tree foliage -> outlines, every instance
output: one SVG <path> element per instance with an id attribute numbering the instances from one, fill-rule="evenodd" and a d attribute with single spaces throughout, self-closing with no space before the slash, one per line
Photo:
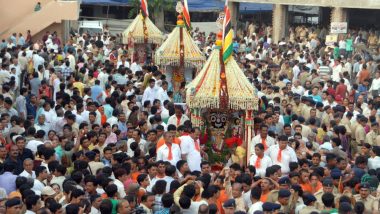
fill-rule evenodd
<path id="1" fill-rule="evenodd" d="M 148 9 L 151 17 L 152 15 L 153 19 L 156 18 L 160 11 L 164 10 L 162 11 L 174 10 L 175 6 L 176 0 L 148 0 Z M 140 12 L 141 8 L 140 9 L 141 4 L 140 0 L 133 0 L 129 2 L 132 7 L 133 8 L 129 11 L 128 16 L 129 18 L 133 18 L 134 17 Z"/>

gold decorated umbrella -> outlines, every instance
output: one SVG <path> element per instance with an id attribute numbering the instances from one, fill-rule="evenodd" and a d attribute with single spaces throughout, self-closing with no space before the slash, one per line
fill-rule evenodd
<path id="1" fill-rule="evenodd" d="M 186 97 L 187 105 L 191 108 L 197 108 L 201 109 L 204 108 L 221 109 L 219 108 L 238 110 L 257 110 L 258 106 L 258 99 L 254 88 L 236 62 L 232 57 L 223 67 L 223 62 L 221 54 L 221 33 L 218 34 L 219 40 L 217 41 L 213 50 L 207 61 L 199 73 L 192 82 L 187 85 L 187 99 Z M 227 106 L 221 106 L 222 99 L 228 99 Z M 221 88 L 226 87 L 228 93 L 223 94 Z M 223 86 L 222 81 L 225 77 L 226 84 Z"/>
<path id="2" fill-rule="evenodd" d="M 160 45 L 163 41 L 163 35 L 162 33 L 154 24 L 149 18 L 150 17 L 144 17 L 141 12 L 140 12 L 133 21 L 123 33 L 123 43 L 125 44 L 136 43 L 144 43 Z"/>
<path id="3" fill-rule="evenodd" d="M 184 22 L 182 19 L 182 15 L 179 15 L 178 18 L 177 25 L 174 29 L 168 36 L 165 42 L 160 46 L 156 52 L 155 57 L 155 63 L 158 65 L 167 65 L 183 67 L 195 67 L 200 69 L 205 61 L 205 57 L 200 50 L 198 46 L 193 40 L 191 36 L 187 30 Z"/>

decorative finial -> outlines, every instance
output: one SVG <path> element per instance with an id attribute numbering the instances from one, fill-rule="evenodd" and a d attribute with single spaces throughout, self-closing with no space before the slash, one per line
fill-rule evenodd
<path id="1" fill-rule="evenodd" d="M 222 40 L 223 34 L 222 36 L 223 33 L 221 29 L 217 34 L 217 36 L 215 44 L 217 46 L 222 46 Z"/>
<path id="2" fill-rule="evenodd" d="M 183 4 L 179 1 L 178 0 L 176 7 L 176 13 L 177 11 L 180 15 L 183 11 Z"/>
<path id="3" fill-rule="evenodd" d="M 184 25 L 184 23 L 183 18 L 181 14 L 180 13 L 177 17 L 177 25 L 181 25 L 180 26 Z"/>
<path id="4" fill-rule="evenodd" d="M 223 28 L 223 23 L 225 15 L 225 14 L 224 12 L 220 12 L 218 17 L 216 21 L 216 24 L 219 30 L 222 30 Z"/>

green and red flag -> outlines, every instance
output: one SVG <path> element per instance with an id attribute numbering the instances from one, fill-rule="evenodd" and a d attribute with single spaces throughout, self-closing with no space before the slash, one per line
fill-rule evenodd
<path id="1" fill-rule="evenodd" d="M 190 14 L 189 12 L 187 0 L 182 0 L 183 10 L 183 15 L 185 19 L 186 26 L 188 30 L 191 30 L 191 23 Z"/>
<path id="2" fill-rule="evenodd" d="M 141 2 L 141 9 L 143 13 L 143 14 L 145 17 L 149 17 L 148 4 L 147 0 L 140 0 Z"/>
<path id="3" fill-rule="evenodd" d="M 227 61 L 231 56 L 233 52 L 233 30 L 231 24 L 231 17 L 230 10 L 228 6 L 228 0 L 226 0 L 224 10 L 224 15 L 223 28 L 223 60 L 225 64 Z"/>

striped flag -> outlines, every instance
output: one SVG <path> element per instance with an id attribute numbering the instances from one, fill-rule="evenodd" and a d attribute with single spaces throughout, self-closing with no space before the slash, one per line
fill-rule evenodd
<path id="1" fill-rule="evenodd" d="M 143 14 L 145 17 L 149 17 L 148 4 L 147 0 L 141 0 L 141 9 L 143 13 Z"/>
<path id="2" fill-rule="evenodd" d="M 187 0 L 182 0 L 183 8 L 183 15 L 185 19 L 185 24 L 186 22 L 187 27 L 190 31 L 191 27 L 190 13 L 189 12 Z"/>
<path id="3" fill-rule="evenodd" d="M 228 7 L 228 0 L 226 0 L 224 10 L 225 15 L 223 23 L 223 61 L 226 63 L 228 59 L 229 59 L 233 52 L 233 32 L 231 24 L 231 16 L 230 11 Z"/>

